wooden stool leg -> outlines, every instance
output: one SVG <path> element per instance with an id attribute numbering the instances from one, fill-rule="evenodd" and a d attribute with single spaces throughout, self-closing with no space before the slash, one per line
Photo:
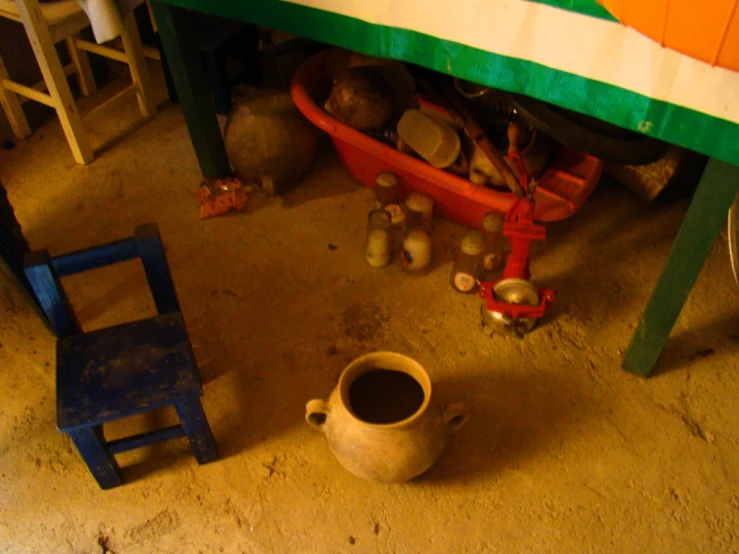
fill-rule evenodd
<path id="1" fill-rule="evenodd" d="M 147 67 L 144 53 L 133 12 L 130 12 L 123 22 L 124 27 L 121 37 L 123 43 L 123 47 L 126 55 L 133 82 L 138 87 L 137 97 L 141 113 L 146 117 L 156 114 L 156 105 L 154 99 L 153 89 Z"/>
<path id="2" fill-rule="evenodd" d="M 113 488 L 122 484 L 119 467 L 115 459 L 106 449 L 104 445 L 104 440 L 101 434 L 101 430 L 88 427 L 71 430 L 69 434 L 83 459 L 99 484 L 102 489 L 108 489 Z"/>
<path id="3" fill-rule="evenodd" d="M 204 464 L 216 460 L 218 456 L 215 442 L 210 428 L 202 407 L 198 398 L 190 398 L 179 401 L 175 406 L 182 425 L 194 451 L 199 464 Z"/>
<path id="4" fill-rule="evenodd" d="M 149 16 L 153 31 L 158 34 L 158 29 L 157 24 L 151 5 L 150 0 L 146 0 L 146 3 Z"/>
<path id="5" fill-rule="evenodd" d="M 20 14 L 26 32 L 33 49 L 49 93 L 54 101 L 55 107 L 75 161 L 80 164 L 86 164 L 94 160 L 94 155 L 65 75 L 48 28 L 38 3 L 30 6 L 23 2 L 17 2 L 16 6 Z"/>
<path id="6" fill-rule="evenodd" d="M 31 130 L 17 94 L 4 88 L 1 80 L 10 78 L 1 56 L 0 57 L 0 102 L 7 118 L 16 137 L 20 139 L 25 138 L 31 134 Z"/>
<path id="7" fill-rule="evenodd" d="M 91 69 L 88 56 L 86 52 L 78 48 L 75 42 L 79 35 L 75 35 L 65 40 L 71 61 L 75 66 L 78 84 L 83 95 L 88 96 L 96 92 L 97 89 Z"/>

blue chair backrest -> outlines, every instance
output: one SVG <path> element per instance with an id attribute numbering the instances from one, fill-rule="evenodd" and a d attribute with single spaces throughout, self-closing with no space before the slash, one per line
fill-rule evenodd
<path id="1" fill-rule="evenodd" d="M 47 250 L 29 252 L 24 259 L 24 270 L 39 303 L 56 335 L 60 338 L 81 334 L 82 330 L 68 300 L 60 281 L 62 277 L 137 258 L 141 258 L 147 280 L 159 315 L 180 310 L 180 309 L 158 228 L 155 222 L 137 227 L 133 237 L 51 258 Z"/>

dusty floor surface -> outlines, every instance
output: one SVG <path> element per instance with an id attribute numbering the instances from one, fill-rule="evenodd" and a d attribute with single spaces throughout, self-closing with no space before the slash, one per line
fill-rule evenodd
<path id="1" fill-rule="evenodd" d="M 465 229 L 437 220 L 435 269 L 422 279 L 405 276 L 398 265 L 373 271 L 363 260 L 364 221 L 373 197 L 345 174 L 329 149 L 318 158 L 302 186 L 282 199 L 251 198 L 247 212 L 207 221 L 197 220 L 198 169 L 179 108 L 165 103 L 155 119 L 125 135 L 88 167 L 75 166 L 55 121 L 10 152 L 0 152 L 0 174 L 32 246 L 58 253 L 130 235 L 136 225 L 154 220 L 159 224 L 205 385 L 203 402 L 223 457 L 216 463 L 198 467 L 185 439 L 119 456 L 126 485 L 101 492 L 67 437 L 55 429 L 54 340 L 21 294 L 6 285 L 0 298 L 0 380 L 0 552 L 68 553 L 239 553 L 666 552 L 734 552 L 739 550 L 739 296 L 730 276 L 725 234 L 718 241 L 663 354 L 656 377 L 645 381 L 619 369 L 621 357 L 667 254 L 686 207 L 685 201 L 649 209 L 621 188 L 603 181 L 581 212 L 570 220 L 549 226 L 549 239 L 534 252 L 533 272 L 538 281 L 557 290 L 557 302 L 544 323 L 525 340 L 488 335 L 479 328 L 477 299 L 453 292 L 448 280 L 453 251 Z M 391 486 L 363 482 L 344 471 L 330 455 L 323 437 L 303 421 L 305 401 L 328 395 L 348 361 L 373 349 L 398 351 L 414 357 L 427 368 L 445 401 L 465 401 L 473 413 L 438 464 L 416 482 Z M 130 263 L 64 280 L 86 329 L 153 314 L 140 265 Z M 128 109 L 87 119 L 96 147 L 135 123 L 135 103 Z M 137 418 L 107 429 L 112 438 L 171 421 L 169 413 Z"/>

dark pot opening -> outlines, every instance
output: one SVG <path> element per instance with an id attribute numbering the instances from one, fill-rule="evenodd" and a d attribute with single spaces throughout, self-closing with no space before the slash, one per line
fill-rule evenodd
<path id="1" fill-rule="evenodd" d="M 352 382 L 349 388 L 349 401 L 352 412 L 361 420 L 373 424 L 390 424 L 405 420 L 417 413 L 423 405 L 425 398 L 424 390 L 421 384 L 409 374 L 401 371 L 379 368 L 375 368 L 361 374 Z"/>

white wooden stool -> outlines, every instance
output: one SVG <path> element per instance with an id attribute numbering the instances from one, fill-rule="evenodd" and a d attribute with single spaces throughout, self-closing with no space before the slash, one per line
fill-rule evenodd
<path id="1" fill-rule="evenodd" d="M 153 115 L 156 111 L 151 84 L 133 12 L 119 22 L 123 51 L 80 39 L 79 32 L 90 25 L 88 17 L 75 0 L 64 0 L 59 2 L 39 4 L 38 0 L 0 0 L 0 16 L 17 21 L 23 24 L 43 76 L 43 81 L 29 87 L 11 80 L 0 56 L 0 102 L 17 138 L 25 138 L 32 133 L 21 106 L 28 98 L 56 109 L 75 161 L 80 164 L 87 164 L 95 158 L 66 78 L 75 72 L 82 94 L 87 95 L 97 91 L 87 56 L 89 52 L 125 63 L 129 66 L 133 83 L 100 107 L 120 101 L 132 93 L 136 93 L 141 113 L 145 116 Z M 54 45 L 63 40 L 66 44 L 72 62 L 63 68 Z"/>

